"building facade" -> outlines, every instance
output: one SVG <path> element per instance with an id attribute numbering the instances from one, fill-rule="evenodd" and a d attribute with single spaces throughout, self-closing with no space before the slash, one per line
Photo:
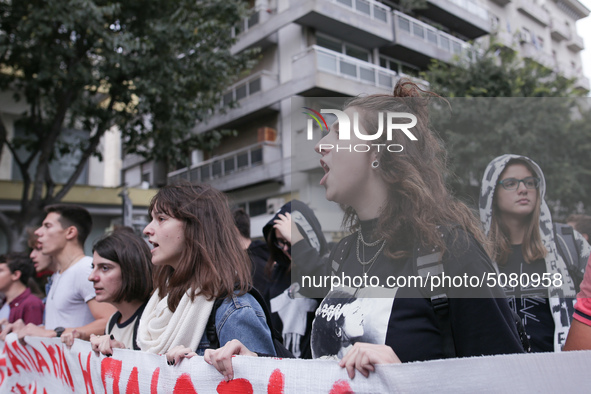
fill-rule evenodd
<path id="1" fill-rule="evenodd" d="M 324 190 L 318 183 L 324 173 L 319 167 L 319 155 L 313 151 L 313 144 L 304 142 L 298 137 L 304 130 L 292 126 L 292 116 L 297 108 L 305 107 L 311 98 L 349 96 L 389 92 L 400 77 L 417 77 L 420 70 L 425 70 L 432 59 L 448 62 L 463 54 L 473 41 L 486 45 L 491 38 L 548 67 L 569 78 L 576 78 L 577 88 L 589 90 L 589 80 L 582 75 L 580 52 L 584 47 L 582 38 L 576 34 L 575 21 L 590 14 L 588 10 L 576 0 L 427 0 L 427 7 L 410 11 L 401 10 L 397 2 L 370 0 L 257 0 L 252 3 L 252 15 L 237 30 L 236 52 L 256 46 L 261 48 L 260 60 L 249 76 L 232 85 L 224 96 L 222 105 L 235 101 L 238 105 L 212 117 L 206 124 L 199 124 L 193 132 L 200 133 L 217 128 L 238 129 L 238 137 L 225 140 L 213 153 L 193 152 L 192 166 L 168 173 L 168 182 L 186 178 L 192 182 L 206 182 L 230 194 L 234 204 L 242 206 L 253 216 L 252 236 L 260 236 L 262 226 L 276 209 L 291 198 L 297 198 L 309 204 L 316 212 L 328 236 L 340 237 L 340 209 L 324 199 Z M 138 164 L 124 166 L 125 171 L 135 171 L 137 180 Z"/>

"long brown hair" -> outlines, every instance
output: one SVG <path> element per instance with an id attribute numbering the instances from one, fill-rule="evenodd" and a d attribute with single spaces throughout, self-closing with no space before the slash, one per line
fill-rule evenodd
<path id="1" fill-rule="evenodd" d="M 505 265 L 512 251 L 508 227 L 502 222 L 497 202 L 497 187 L 494 194 L 492 208 L 491 225 L 488 238 L 490 242 L 491 255 L 498 264 Z M 537 203 L 529 217 L 522 245 L 522 253 L 526 263 L 530 263 L 536 260 L 544 258 L 548 253 L 542 241 L 539 227 L 541 208 L 541 201 L 540 190 L 536 188 Z M 506 164 L 505 168 L 499 177 L 500 179 L 507 168 L 514 164 L 523 164 L 534 177 L 536 173 L 526 160 L 513 159 Z"/>
<path id="2" fill-rule="evenodd" d="M 150 216 L 154 209 L 183 222 L 185 243 L 176 270 L 169 266 L 159 266 L 154 268 L 154 285 L 159 291 L 161 298 L 168 294 L 168 307 L 173 313 L 184 294 L 191 288 L 190 296 L 192 301 L 198 295 L 203 295 L 209 299 L 231 296 L 236 289 L 241 294 L 247 293 L 251 286 L 250 264 L 247 254 L 241 247 L 239 241 L 239 233 L 234 223 L 226 196 L 215 188 L 205 184 L 194 185 L 185 182 L 165 186 L 152 198 L 149 209 Z"/>
<path id="3" fill-rule="evenodd" d="M 404 149 L 399 153 L 393 153 L 383 148 L 376 154 L 379 165 L 377 169 L 388 187 L 388 203 L 383 207 L 379 216 L 376 236 L 384 238 L 387 242 L 386 254 L 392 258 L 400 258 L 409 256 L 413 246 L 439 247 L 441 251 L 446 251 L 446 246 L 437 227 L 441 225 L 458 225 L 464 230 L 474 235 L 479 242 L 484 243 L 485 238 L 472 211 L 464 204 L 453 197 L 445 185 L 444 174 L 446 167 L 446 154 L 441 141 L 429 127 L 428 108 L 429 99 L 438 95 L 420 89 L 417 85 L 407 80 L 400 80 L 395 87 L 392 95 L 373 95 L 355 98 L 347 103 L 345 107 L 354 107 L 359 111 L 361 123 L 364 129 L 372 133 L 379 128 L 379 113 L 392 112 L 409 112 L 417 117 L 417 123 L 411 130 L 418 140 L 411 141 L 399 130 L 393 131 L 391 140 L 386 140 L 386 132 L 374 143 L 403 145 Z M 355 211 L 350 207 L 345 207 L 344 223 L 353 230 L 358 228 L 359 221 Z"/>

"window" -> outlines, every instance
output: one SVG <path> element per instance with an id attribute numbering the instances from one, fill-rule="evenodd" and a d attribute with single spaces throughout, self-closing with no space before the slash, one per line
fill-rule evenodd
<path id="1" fill-rule="evenodd" d="M 371 62 L 371 56 L 370 51 L 360 47 L 347 43 L 337 40 L 333 38 L 318 34 L 316 42 L 320 46 L 346 55 L 367 62 Z"/>

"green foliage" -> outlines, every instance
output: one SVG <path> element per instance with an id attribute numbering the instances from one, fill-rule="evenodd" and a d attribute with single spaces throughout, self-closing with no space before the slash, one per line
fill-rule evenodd
<path id="1" fill-rule="evenodd" d="M 74 183 L 90 156 L 100 156 L 98 149 L 101 136 L 114 125 L 122 131 L 124 151 L 167 162 L 176 162 L 188 145 L 210 149 L 221 137 L 216 134 L 195 137 L 187 144 L 181 142 L 189 138 L 191 129 L 215 110 L 224 88 L 252 65 L 254 50 L 232 55 L 230 49 L 234 42 L 230 31 L 246 14 L 246 3 L 240 0 L 63 0 L 59 1 L 20 0 L 0 2 L 0 91 L 13 91 L 15 100 L 27 103 L 27 111 L 22 116 L 22 133 L 10 141 L 3 137 L 4 126 L 0 119 L 0 144 L 7 144 L 13 153 L 24 148 L 31 154 L 18 162 L 25 184 L 22 219 L 29 220 L 31 210 L 38 212 L 46 204 L 60 200 Z M 50 162 L 74 151 L 83 151 L 76 171 L 65 186 L 57 193 L 48 166 Z M 89 137 L 66 143 L 59 137 L 65 128 L 89 131 Z M 28 171 L 34 157 L 38 158 L 35 171 Z M 34 190 L 29 201 L 29 193 L 27 181 Z"/>
<path id="2" fill-rule="evenodd" d="M 457 195 L 473 206 L 477 206 L 480 183 L 486 165 L 495 157 L 508 153 L 525 155 L 538 162 L 544 172 L 548 187 L 546 200 L 554 209 L 558 219 L 575 210 L 581 201 L 585 207 L 591 206 L 591 174 L 586 162 L 591 146 L 590 100 L 583 98 L 574 98 L 582 93 L 573 88 L 573 81 L 564 78 L 532 61 L 520 59 L 514 52 L 497 46 L 493 44 L 489 50 L 477 53 L 453 65 L 434 62 L 423 76 L 431 84 L 430 89 L 448 99 L 450 106 L 438 99 L 433 108 L 431 121 L 445 143 L 448 153 L 448 162 L 452 176 L 448 177 L 448 182 Z"/>

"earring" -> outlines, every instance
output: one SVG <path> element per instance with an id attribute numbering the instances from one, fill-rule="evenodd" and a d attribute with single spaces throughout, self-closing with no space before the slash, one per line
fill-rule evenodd
<path id="1" fill-rule="evenodd" d="M 372 168 L 374 168 L 374 169 L 379 167 L 379 162 L 378 160 L 374 160 L 371 164 Z"/>
<path id="2" fill-rule="evenodd" d="M 340 327 L 338 327 L 335 331 L 336 336 L 339 338 L 342 336 L 342 331 Z"/>

